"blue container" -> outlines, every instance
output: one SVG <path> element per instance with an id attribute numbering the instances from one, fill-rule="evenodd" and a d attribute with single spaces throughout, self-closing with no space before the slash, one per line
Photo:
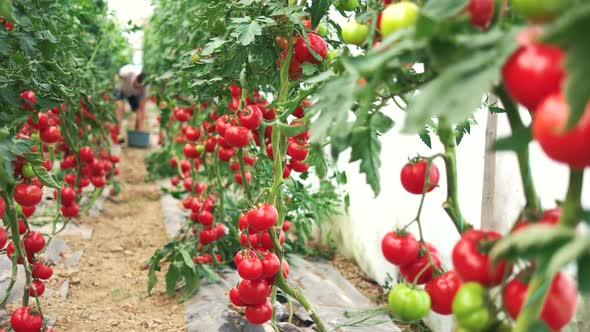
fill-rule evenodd
<path id="1" fill-rule="evenodd" d="M 149 146 L 149 142 L 150 136 L 149 132 L 137 131 L 127 131 L 128 139 L 128 147 L 146 148 Z"/>

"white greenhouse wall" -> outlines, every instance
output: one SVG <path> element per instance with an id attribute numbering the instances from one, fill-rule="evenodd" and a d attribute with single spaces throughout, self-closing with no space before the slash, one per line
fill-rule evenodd
<path id="1" fill-rule="evenodd" d="M 419 154 L 427 156 L 443 151 L 442 145 L 433 136 L 433 150 L 428 149 L 416 135 L 401 135 L 399 130 L 403 124 L 405 113 L 392 106 L 384 112 L 395 120 L 397 126 L 382 137 L 381 195 L 375 197 L 370 187 L 366 184 L 364 175 L 359 173 L 358 163 L 348 164 L 349 155 L 342 155 L 339 164 L 340 169 L 346 170 L 351 203 L 348 217 L 340 217 L 330 223 L 328 232 L 342 254 L 355 260 L 364 272 L 382 285 L 389 273 L 394 279 L 397 275 L 396 269 L 382 257 L 380 243 L 384 234 L 413 220 L 417 212 L 420 196 L 407 193 L 402 187 L 399 179 L 400 171 L 408 159 Z M 496 138 L 509 135 L 510 131 L 505 115 L 489 115 L 482 110 L 476 113 L 477 126 L 473 124 L 470 135 L 466 135 L 457 150 L 460 206 L 466 219 L 477 227 L 491 228 L 505 232 L 510 228 L 524 203 L 524 199 L 516 157 L 512 152 L 486 153 L 486 134 L 490 143 Z M 445 267 L 451 267 L 450 254 L 458 236 L 456 229 L 441 207 L 446 197 L 446 182 L 443 162 L 436 160 L 441 174 L 440 187 L 427 195 L 421 218 L 425 238 L 437 246 L 443 255 Z M 554 207 L 554 201 L 565 196 L 567 184 L 567 168 L 548 160 L 538 146 L 534 143 L 531 147 L 531 155 L 534 177 L 545 208 Z M 450 318 L 431 314 L 426 321 L 435 332 L 451 332 L 454 324 Z M 584 195 L 584 206 L 590 207 L 590 190 L 586 189 Z M 586 177 L 585 188 L 590 188 L 590 177 Z M 523 112 L 523 117 L 530 123 L 529 116 Z M 414 224 L 411 230 L 417 235 L 417 228 Z"/>

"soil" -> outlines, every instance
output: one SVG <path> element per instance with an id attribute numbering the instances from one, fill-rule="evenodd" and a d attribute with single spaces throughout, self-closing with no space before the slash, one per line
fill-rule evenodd
<path id="1" fill-rule="evenodd" d="M 121 194 L 113 199 L 106 199 L 102 214 L 97 218 L 83 218 L 81 222 L 94 225 L 94 232 L 90 241 L 72 237 L 63 239 L 75 250 L 84 250 L 80 263 L 75 270 L 56 269 L 54 283 L 60 284 L 66 276 L 70 278 L 70 290 L 66 301 L 47 301 L 44 309 L 48 316 L 57 317 L 56 331 L 84 332 L 89 331 L 144 331 L 148 330 L 167 331 L 181 331 L 185 329 L 184 310 L 182 305 L 166 297 L 164 288 L 163 275 L 158 276 L 160 280 L 153 291 L 151 297 L 147 297 L 147 271 L 142 268 L 143 263 L 161 246 L 168 240 L 161 218 L 159 199 L 161 193 L 156 185 L 144 182 L 145 170 L 143 162 L 147 150 L 123 149 L 121 156 L 120 170 Z"/>

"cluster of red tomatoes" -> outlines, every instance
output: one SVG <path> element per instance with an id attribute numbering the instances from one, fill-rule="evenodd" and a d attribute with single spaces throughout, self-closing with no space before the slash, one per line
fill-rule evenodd
<path id="1" fill-rule="evenodd" d="M 590 167 L 590 101 L 588 102 L 583 115 L 575 127 L 568 129 L 566 126 L 569 114 L 569 107 L 563 95 L 563 83 L 567 74 L 564 68 L 565 53 L 558 47 L 541 43 L 538 38 L 542 31 L 536 28 L 532 28 L 522 33 L 519 38 L 520 46 L 508 60 L 502 70 L 503 81 L 511 97 L 530 111 L 533 119 L 533 135 L 548 156 L 554 160 L 579 169 Z"/>
<path id="2" fill-rule="evenodd" d="M 279 271 L 282 271 L 282 277 L 287 278 L 289 271 L 289 267 L 285 259 L 281 261 L 273 251 L 274 245 L 270 231 L 279 237 L 278 242 L 283 245 L 285 238 L 284 230 L 290 229 L 287 221 L 280 230 L 275 226 L 278 220 L 278 210 L 271 204 L 263 204 L 254 208 L 245 214 L 241 215 L 238 221 L 238 226 L 241 231 L 241 244 L 245 247 L 237 253 L 234 260 L 238 273 L 243 280 L 235 287 L 230 290 L 229 295 L 230 301 L 236 306 L 245 308 L 246 319 L 253 324 L 262 324 L 271 319 L 273 312 L 273 307 L 268 297 L 271 293 L 271 288 Z"/>
<path id="3" fill-rule="evenodd" d="M 0 17 L 0 24 L 3 24 L 5 27 L 7 31 L 12 31 L 14 27 L 14 25 L 13 23 L 9 21 L 4 19 L 4 17 Z"/>
<path id="4" fill-rule="evenodd" d="M 294 50 L 290 60 L 288 73 L 291 79 L 296 80 L 301 79 L 303 72 L 301 65 L 305 63 L 317 64 L 326 59 L 328 51 L 326 42 L 322 37 L 315 33 L 310 32 L 304 37 L 302 36 L 293 38 Z M 284 39 L 278 40 L 279 45 L 283 50 L 281 53 L 282 62 L 280 58 L 277 61 L 277 66 L 281 68 L 281 63 L 287 60 L 287 47 L 288 45 Z"/>
<path id="5" fill-rule="evenodd" d="M 513 275 L 513 266 L 505 261 L 492 262 L 489 253 L 494 244 L 502 237 L 500 233 L 488 230 L 471 229 L 464 232 L 452 251 L 452 259 L 454 270 L 444 271 L 439 251 L 431 244 L 421 240 L 417 240 L 413 234 L 402 230 L 387 233 L 382 240 L 381 246 L 384 257 L 391 263 L 397 266 L 401 276 L 407 281 L 393 287 L 389 294 L 389 305 L 393 314 L 400 319 L 407 321 L 421 320 L 430 311 L 443 315 L 453 314 L 462 328 L 471 331 L 483 331 L 497 324 L 494 313 L 490 310 L 489 289 L 505 284 L 503 291 L 503 304 L 511 318 L 516 319 L 523 306 L 531 274 L 534 269 L 534 261 Z M 553 330 L 560 330 L 572 319 L 576 311 L 578 292 L 574 279 L 568 275 L 560 272 L 554 278 L 549 289 L 549 294 L 544 304 L 540 318 Z M 435 164 L 431 163 L 428 171 L 428 160 L 416 159 L 404 166 L 401 173 L 401 181 L 404 188 L 413 195 L 432 191 L 438 183 L 439 173 Z M 561 208 L 546 210 L 537 222 L 552 225 L 557 224 L 561 213 Z M 523 219 L 515 224 L 512 232 L 516 232 L 534 223 Z M 415 285 L 424 285 L 423 289 Z"/>

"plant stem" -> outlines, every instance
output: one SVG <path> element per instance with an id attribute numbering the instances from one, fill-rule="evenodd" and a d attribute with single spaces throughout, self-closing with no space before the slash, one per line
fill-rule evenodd
<path id="1" fill-rule="evenodd" d="M 525 302 L 529 304 L 524 307 L 522 311 L 518 317 L 514 332 L 525 332 L 529 331 L 531 325 L 541 313 L 544 301 L 549 289 L 546 285 L 552 280 L 553 276 L 548 276 L 542 273 L 542 269 L 538 268 L 529 285 Z M 579 214 L 581 210 L 581 197 L 583 185 L 583 180 L 584 170 L 570 169 L 570 173 L 568 189 L 562 211 L 559 223 L 562 225 L 573 228 L 579 223 Z M 541 295 L 539 292 L 543 292 Z"/>
<path id="2" fill-rule="evenodd" d="M 442 204 L 446 212 L 453 222 L 460 234 L 467 230 L 473 228 L 473 226 L 465 220 L 461 212 L 459 204 L 458 193 L 456 150 L 456 142 L 455 131 L 445 119 L 441 118 L 440 117 L 438 125 L 438 133 L 441 141 L 444 146 L 445 152 L 443 159 L 445 163 L 445 167 L 447 183 L 447 200 Z"/>
<path id="3" fill-rule="evenodd" d="M 238 156 L 239 168 L 240 174 L 242 178 L 242 184 L 246 193 L 246 196 L 249 202 L 252 203 L 252 194 L 250 189 L 250 185 L 247 180 L 245 171 L 245 167 L 243 159 L 243 152 L 244 148 L 239 148 L 238 151 Z"/>
<path id="4" fill-rule="evenodd" d="M 524 148 L 516 151 L 526 202 L 525 210 L 525 214 L 529 217 L 536 220 L 542 213 L 542 208 L 539 197 L 536 191 L 530 168 L 529 147 L 527 146 Z M 519 113 L 517 106 L 508 94 L 503 86 L 496 89 L 496 93 L 501 101 L 504 107 L 513 133 L 526 127 L 524 125 Z"/>

